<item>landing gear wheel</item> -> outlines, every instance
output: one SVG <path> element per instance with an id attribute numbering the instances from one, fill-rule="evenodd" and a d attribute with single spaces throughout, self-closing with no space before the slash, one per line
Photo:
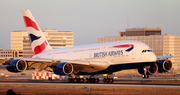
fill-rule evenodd
<path id="1" fill-rule="evenodd" d="M 99 83 L 99 78 L 97 78 L 96 80 L 95 78 L 95 83 Z"/>
<path id="2" fill-rule="evenodd" d="M 84 79 L 82 77 L 80 80 L 80 83 L 84 83 Z"/>
<path id="3" fill-rule="evenodd" d="M 68 79 L 68 83 L 71 83 L 71 79 L 69 77 Z"/>
<path id="4" fill-rule="evenodd" d="M 107 81 L 107 79 L 105 78 L 103 78 L 103 82 L 106 83 Z"/>
<path id="5" fill-rule="evenodd" d="M 87 79 L 86 77 L 85 82 L 88 83 L 89 81 L 88 77 Z"/>
<path id="6" fill-rule="evenodd" d="M 142 75 L 143 80 L 145 78 L 149 78 L 149 75 Z"/>
<path id="7" fill-rule="evenodd" d="M 78 82 L 78 79 L 75 78 L 74 80 L 73 78 L 75 84 L 76 83 Z"/>
<path id="8" fill-rule="evenodd" d="M 108 78 L 107 81 L 108 84 L 110 82 L 110 78 Z"/>
<path id="9" fill-rule="evenodd" d="M 147 75 L 146 78 L 149 78 L 149 75 Z"/>
<path id="10" fill-rule="evenodd" d="M 146 76 L 147 75 L 142 75 L 143 80 Z"/>
<path id="11" fill-rule="evenodd" d="M 112 77 L 110 80 L 110 83 L 114 83 L 112 82 L 114 81 Z"/>

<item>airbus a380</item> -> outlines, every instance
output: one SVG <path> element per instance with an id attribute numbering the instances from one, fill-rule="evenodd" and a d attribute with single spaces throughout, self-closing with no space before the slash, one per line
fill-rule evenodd
<path id="1" fill-rule="evenodd" d="M 170 55 L 168 56 L 163 56 L 157 57 L 154 53 L 149 46 L 142 42 L 138 41 L 131 40 L 114 42 L 79 46 L 69 47 L 64 48 L 52 49 L 35 20 L 33 16 L 29 10 L 22 10 L 23 17 L 30 41 L 32 49 L 34 54 L 29 58 L 17 58 L 1 57 L 0 62 L 6 64 L 7 70 L 11 72 L 20 72 L 25 70 L 28 68 L 37 68 L 40 70 L 45 70 L 53 72 L 59 75 L 65 75 L 69 76 L 68 82 L 91 82 L 98 83 L 100 78 L 95 78 L 94 75 L 103 74 L 107 74 L 107 78 L 103 78 L 103 82 L 108 83 L 112 83 L 114 79 L 109 76 L 115 72 L 127 69 L 137 69 L 139 73 L 143 75 L 143 78 L 147 78 L 151 75 L 157 72 L 165 72 L 169 71 L 172 67 L 172 62 L 167 58 L 174 57 Z M 79 75 L 90 75 L 90 77 L 85 79 L 79 77 Z"/>

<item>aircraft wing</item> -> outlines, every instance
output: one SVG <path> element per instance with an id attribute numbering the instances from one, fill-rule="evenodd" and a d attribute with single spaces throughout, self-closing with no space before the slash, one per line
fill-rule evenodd
<path id="1" fill-rule="evenodd" d="M 174 57 L 172 55 L 168 55 L 166 56 L 157 56 L 157 60 L 165 59 Z"/>
<path id="2" fill-rule="evenodd" d="M 11 57 L 0 57 L 0 64 L 4 64 L 4 65 L 8 63 L 13 60 Z"/>
<path id="3" fill-rule="evenodd" d="M 19 59 L 25 61 L 28 65 L 28 67 L 32 68 L 36 68 L 42 70 L 53 71 L 53 67 L 58 64 L 62 62 L 64 62 L 71 63 L 73 66 L 75 70 L 88 73 L 96 72 L 102 70 L 106 69 L 110 64 L 108 62 L 102 61 L 98 61 L 82 60 L 57 60 L 42 58 L 7 58 L 1 57 L 0 59 L 0 63 L 2 63 L 6 64 L 11 61 L 14 60 Z"/>

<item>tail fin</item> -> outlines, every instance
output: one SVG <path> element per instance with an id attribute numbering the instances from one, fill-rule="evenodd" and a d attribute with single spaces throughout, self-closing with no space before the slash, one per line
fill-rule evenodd
<path id="1" fill-rule="evenodd" d="M 41 52 L 45 51 L 50 50 L 52 49 L 48 42 L 47 41 L 44 35 L 38 25 L 36 21 L 30 11 L 31 10 L 22 10 L 22 13 L 26 27 L 30 41 L 32 49 L 34 54 L 39 54 Z"/>

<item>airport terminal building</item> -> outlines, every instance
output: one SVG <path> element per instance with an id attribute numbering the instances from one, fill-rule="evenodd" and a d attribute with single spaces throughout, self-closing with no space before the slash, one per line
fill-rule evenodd
<path id="1" fill-rule="evenodd" d="M 6 50 L 0 49 L 0 57 L 23 57 L 23 53 L 22 50 Z"/>
<path id="2" fill-rule="evenodd" d="M 147 44 L 153 51 L 156 55 L 157 56 L 163 56 L 168 55 L 170 54 L 174 56 L 173 58 L 170 58 L 173 63 L 173 67 L 172 70 L 180 70 L 180 35 L 171 35 L 169 34 L 161 35 L 161 28 L 157 28 L 159 27 L 155 28 L 138 28 L 126 29 L 126 31 L 121 31 L 119 32 L 119 36 L 101 37 L 98 38 L 98 43 L 112 42 L 116 41 L 131 40 L 135 40 L 143 42 Z"/>
<path id="3" fill-rule="evenodd" d="M 69 47 L 74 45 L 74 36 L 73 32 L 69 31 L 65 31 L 51 30 L 44 30 L 42 31 L 49 43 L 52 48 L 56 48 Z M 31 50 L 30 42 L 28 36 L 27 31 L 12 31 L 11 34 L 11 50 L 22 50 L 23 53 L 23 57 L 28 57 L 32 55 L 33 55 L 32 48 Z"/>

